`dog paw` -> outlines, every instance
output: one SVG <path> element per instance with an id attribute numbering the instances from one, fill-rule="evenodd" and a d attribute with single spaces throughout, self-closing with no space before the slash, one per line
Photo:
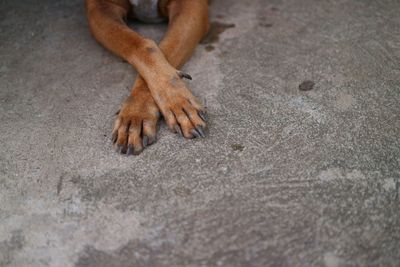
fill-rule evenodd
<path id="1" fill-rule="evenodd" d="M 149 91 L 144 92 L 139 90 L 135 92 L 124 101 L 116 119 L 113 130 L 112 138 L 118 152 L 122 154 L 133 155 L 137 155 L 141 153 L 145 147 L 153 144 L 156 140 L 157 123 L 159 118 L 159 110 Z"/>
<path id="2" fill-rule="evenodd" d="M 204 108 L 201 106 L 182 80 L 182 78 L 186 78 L 191 79 L 190 75 L 178 71 L 176 74 L 171 75 L 169 79 L 158 80 L 156 84 L 151 84 L 151 90 L 153 97 L 161 111 L 168 127 L 174 132 L 186 138 L 205 137 L 206 121 L 206 114 Z"/>

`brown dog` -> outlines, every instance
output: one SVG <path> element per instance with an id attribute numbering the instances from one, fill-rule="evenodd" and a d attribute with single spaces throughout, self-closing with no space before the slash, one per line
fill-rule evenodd
<path id="1" fill-rule="evenodd" d="M 192 54 L 196 46 L 209 29 L 208 12 L 208 0 L 86 0 L 86 7 L 90 28 L 92 33 L 99 43 L 131 64 L 139 74 L 129 97 L 125 100 L 117 117 L 113 131 L 113 140 L 120 152 L 124 154 L 138 154 L 147 146 L 155 142 L 156 138 L 156 126 L 161 112 L 169 128 L 174 132 L 187 138 L 204 137 L 205 119 L 205 113 L 202 107 L 183 82 L 182 78 L 192 78 L 188 75 L 178 70 Z M 154 41 L 145 38 L 132 30 L 126 25 L 125 21 L 128 16 L 133 16 L 140 20 L 153 22 L 165 19 L 169 20 L 168 30 L 158 46 Z"/>

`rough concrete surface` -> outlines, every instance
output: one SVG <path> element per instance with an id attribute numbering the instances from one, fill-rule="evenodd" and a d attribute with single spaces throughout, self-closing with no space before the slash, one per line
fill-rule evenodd
<path id="1" fill-rule="evenodd" d="M 0 266 L 318 266 L 335 267 L 348 266 L 400 266 L 400 2 L 396 0 L 252 0 L 248 1 L 216 0 L 210 4 L 213 35 L 198 47 L 194 56 L 183 68 L 195 78 L 189 84 L 194 94 L 206 101 L 210 119 L 208 138 L 196 140 L 184 140 L 171 133 L 160 122 L 159 141 L 135 158 L 118 155 L 111 146 L 110 134 L 115 114 L 137 76 L 130 66 L 98 45 L 90 35 L 81 0 L 59 1 L 46 0 L 36 1 L 1 0 L 0 8 Z M 133 27 L 146 36 L 160 40 L 167 25 L 148 25 L 132 23 Z M 298 88 L 305 81 L 314 81 L 314 86 L 303 91 Z"/>

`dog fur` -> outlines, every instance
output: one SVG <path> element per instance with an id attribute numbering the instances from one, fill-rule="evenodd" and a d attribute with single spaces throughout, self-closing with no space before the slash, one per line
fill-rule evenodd
<path id="1" fill-rule="evenodd" d="M 206 121 L 205 111 L 187 87 L 182 78 L 190 78 L 190 75 L 184 73 L 179 70 L 190 57 L 198 44 L 207 32 L 209 28 L 208 11 L 208 0 L 160 0 L 158 6 L 160 14 L 168 19 L 168 30 L 159 45 L 152 40 L 143 37 L 127 26 L 125 21 L 132 13 L 132 7 L 129 0 L 86 0 L 86 10 L 90 28 L 93 35 L 100 44 L 132 65 L 138 71 L 138 76 L 129 95 L 123 103 L 114 125 L 113 134 L 113 140 L 119 152 L 125 154 L 139 154 L 147 146 L 153 144 L 156 140 L 157 123 L 161 113 L 172 132 L 177 133 L 186 138 L 205 137 L 204 130 L 206 126 Z"/>

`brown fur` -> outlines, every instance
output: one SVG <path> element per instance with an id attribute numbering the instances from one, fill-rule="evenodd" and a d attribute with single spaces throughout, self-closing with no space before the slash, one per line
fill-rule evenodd
<path id="1" fill-rule="evenodd" d="M 206 125 L 202 114 L 202 108 L 180 77 L 178 70 L 191 56 L 199 42 L 209 29 L 207 0 L 160 0 L 159 9 L 169 20 L 168 30 L 158 46 L 154 41 L 145 38 L 127 27 L 125 20 L 130 14 L 131 7 L 128 0 L 86 0 L 87 15 L 91 32 L 98 42 L 112 52 L 126 60 L 138 71 L 139 75 L 132 89 L 131 94 L 124 102 L 116 120 L 113 132 L 114 140 L 121 153 L 134 154 L 140 153 L 144 147 L 154 142 L 156 138 L 156 128 L 160 110 L 170 130 L 180 133 L 185 137 L 190 138 L 204 136 L 203 130 Z"/>

